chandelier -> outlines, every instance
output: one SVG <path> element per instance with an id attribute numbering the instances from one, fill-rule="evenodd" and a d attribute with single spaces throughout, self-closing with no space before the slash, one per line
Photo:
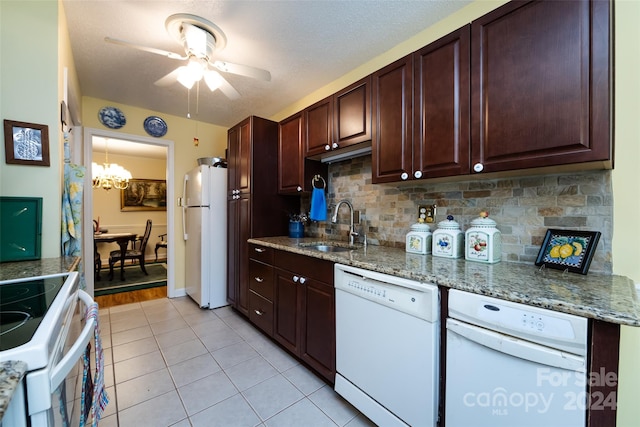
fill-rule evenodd
<path id="1" fill-rule="evenodd" d="M 92 161 L 92 184 L 93 188 L 102 188 L 106 190 L 109 190 L 114 187 L 121 190 L 128 188 L 129 181 L 132 177 L 131 173 L 118 164 L 108 162 L 108 139 L 105 146 L 105 161 L 102 166 Z"/>

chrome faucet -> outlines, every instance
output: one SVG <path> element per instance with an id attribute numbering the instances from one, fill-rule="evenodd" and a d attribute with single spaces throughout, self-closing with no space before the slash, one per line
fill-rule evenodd
<path id="1" fill-rule="evenodd" d="M 350 219 L 349 240 L 349 244 L 354 246 L 354 238 L 359 234 L 355 231 L 354 224 L 354 210 L 352 204 L 348 200 L 344 199 L 339 201 L 336 205 L 334 213 L 331 219 L 332 223 L 336 223 L 337 219 L 338 211 L 342 204 L 346 204 L 350 211 Z"/>

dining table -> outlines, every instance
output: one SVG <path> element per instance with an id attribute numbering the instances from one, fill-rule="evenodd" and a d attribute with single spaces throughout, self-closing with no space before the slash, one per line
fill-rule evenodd
<path id="1" fill-rule="evenodd" d="M 124 273 L 124 267 L 125 255 L 129 242 L 137 240 L 137 234 L 124 232 L 125 233 L 94 233 L 94 244 L 103 243 L 108 243 L 115 242 L 119 245 L 121 253 L 120 276 L 121 280 L 125 280 Z"/>

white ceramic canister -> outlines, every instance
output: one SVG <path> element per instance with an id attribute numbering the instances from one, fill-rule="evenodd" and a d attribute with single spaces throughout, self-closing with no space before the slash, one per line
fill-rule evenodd
<path id="1" fill-rule="evenodd" d="M 480 217 L 471 221 L 471 227 L 466 231 L 465 256 L 466 260 L 488 263 L 498 263 L 501 259 L 501 233 L 496 227 L 496 222 L 488 217 L 488 212 L 481 212 Z"/>
<path id="2" fill-rule="evenodd" d="M 448 214 L 447 219 L 438 223 L 438 228 L 433 232 L 432 241 L 432 255 L 434 256 L 448 258 L 460 258 L 464 256 L 464 234 L 461 229 L 459 223 L 455 221 L 453 216 L 449 215 Z"/>
<path id="3" fill-rule="evenodd" d="M 430 230 L 430 226 L 428 224 L 419 222 L 411 226 L 409 231 L 406 236 L 406 252 L 417 254 L 430 254 L 432 247 L 432 234 Z"/>

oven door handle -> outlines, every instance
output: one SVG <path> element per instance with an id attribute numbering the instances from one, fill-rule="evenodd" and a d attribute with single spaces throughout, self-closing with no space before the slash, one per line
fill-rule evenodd
<path id="1" fill-rule="evenodd" d="M 67 375 L 80 358 L 84 352 L 88 343 L 93 336 L 95 327 L 95 322 L 94 318 L 90 318 L 86 323 L 79 337 L 59 363 L 51 369 L 51 390 L 56 390 L 60 384 L 64 381 Z M 94 301 L 89 294 L 82 290 L 78 290 L 78 298 L 84 303 L 85 307 L 90 307 L 94 302 Z"/>
<path id="2" fill-rule="evenodd" d="M 584 357 L 567 353 L 560 350 L 553 349 L 473 325 L 462 322 L 451 318 L 446 319 L 447 334 L 452 334 L 500 353 L 539 364 L 582 373 L 586 371 L 586 362 Z M 448 352 L 452 348 L 449 343 Z"/>

